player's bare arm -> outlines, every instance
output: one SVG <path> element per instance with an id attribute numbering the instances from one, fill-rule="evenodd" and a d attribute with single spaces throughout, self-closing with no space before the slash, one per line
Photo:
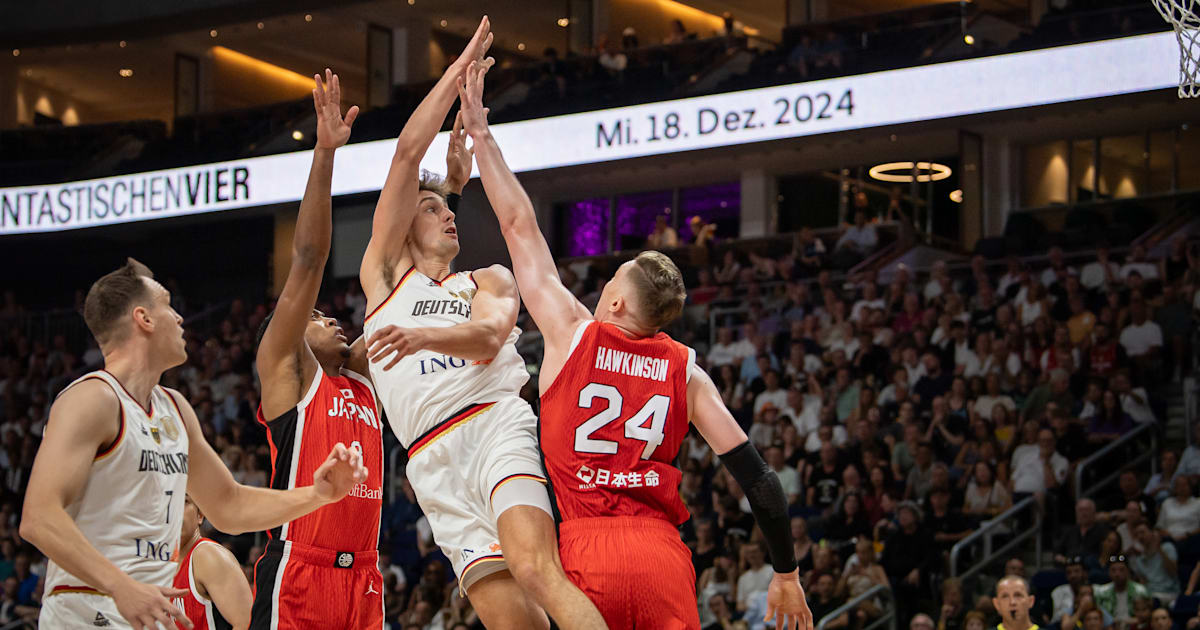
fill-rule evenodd
<path id="1" fill-rule="evenodd" d="M 201 595 L 212 601 L 219 612 L 232 626 L 234 630 L 246 630 L 250 623 L 253 595 L 241 567 L 231 552 L 222 546 L 214 544 L 201 544 L 192 553 L 191 565 L 197 588 Z"/>
<path id="2" fill-rule="evenodd" d="M 87 380 L 68 389 L 52 405 L 41 445 L 37 453 L 28 485 L 19 534 L 66 571 L 97 590 L 112 596 L 121 615 L 136 628 L 154 627 L 157 621 L 170 628 L 173 618 L 191 629 L 192 624 L 168 598 L 184 595 L 186 591 L 138 583 L 124 573 L 92 546 L 66 511 L 66 507 L 76 501 L 87 483 L 92 463 L 98 452 L 114 443 L 119 437 L 120 404 L 115 393 L 107 384 L 98 380 Z"/>
<path id="3" fill-rule="evenodd" d="M 291 267 L 273 315 L 257 351 L 257 366 L 262 386 L 262 408 L 265 418 L 275 418 L 298 403 L 306 386 L 320 367 L 315 357 L 304 341 L 305 330 L 312 318 L 331 244 L 331 188 L 335 150 L 347 142 L 359 110 L 355 105 L 342 116 L 340 79 L 327 68 L 324 79 L 314 74 L 315 87 L 312 92 L 317 118 L 317 140 L 306 188 L 299 210 L 293 242 Z"/>
<path id="4" fill-rule="evenodd" d="M 494 265 L 474 272 L 472 276 L 478 288 L 471 302 L 471 321 L 447 327 L 402 328 L 390 325 L 380 329 L 368 340 L 370 361 L 374 362 L 389 361 L 383 366 L 386 371 L 405 357 L 419 350 L 428 350 L 467 360 L 484 361 L 493 359 L 499 352 L 516 323 L 519 307 L 519 299 L 513 274 L 504 266 Z"/>
<path id="5" fill-rule="evenodd" d="M 397 146 L 373 216 L 372 235 L 360 265 L 360 280 L 368 301 L 368 313 L 384 300 L 395 284 L 397 267 L 407 260 L 406 240 L 416 212 L 420 161 L 440 129 L 456 97 L 455 82 L 472 60 L 482 59 L 492 41 L 489 20 L 485 15 L 471 40 L 458 58 L 449 68 L 408 119 L 398 139 Z"/>
<path id="6" fill-rule="evenodd" d="M 217 530 L 232 534 L 271 529 L 309 513 L 320 507 L 341 500 L 355 485 L 366 480 L 367 472 L 359 452 L 339 443 L 332 450 L 324 464 L 314 473 L 313 485 L 287 490 L 275 490 L 251 487 L 237 483 L 220 458 L 204 438 L 196 415 L 190 404 L 177 391 L 166 389 L 179 407 L 189 438 L 189 465 L 188 494 Z"/>
<path id="7" fill-rule="evenodd" d="M 483 84 L 489 65 L 476 63 L 470 67 L 458 86 L 464 128 L 474 141 L 475 155 L 484 189 L 497 217 L 511 257 L 517 286 L 522 299 L 545 339 L 545 353 L 541 374 L 557 374 L 565 361 L 568 347 L 576 326 L 593 316 L 561 282 L 546 239 L 538 227 L 534 208 L 527 194 L 507 164 L 487 124 L 487 110 L 482 103 Z"/>
<path id="8" fill-rule="evenodd" d="M 813 618 L 800 585 L 785 497 L 777 476 L 772 473 L 729 412 L 712 380 L 703 370 L 695 368 L 690 378 L 687 395 L 691 421 L 732 474 L 745 493 L 757 523 L 765 537 L 776 572 L 768 589 L 766 622 L 776 618 L 779 628 L 813 630 Z"/>

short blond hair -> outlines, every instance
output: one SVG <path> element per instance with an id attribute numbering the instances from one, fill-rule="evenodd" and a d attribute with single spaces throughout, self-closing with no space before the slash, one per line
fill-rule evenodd
<path id="1" fill-rule="evenodd" d="M 637 270 L 629 275 L 635 287 L 637 301 L 641 317 L 645 323 L 657 330 L 666 326 L 679 316 L 682 311 L 686 297 L 686 290 L 680 270 L 670 258 L 658 251 L 645 251 L 636 257 L 632 268 Z"/>

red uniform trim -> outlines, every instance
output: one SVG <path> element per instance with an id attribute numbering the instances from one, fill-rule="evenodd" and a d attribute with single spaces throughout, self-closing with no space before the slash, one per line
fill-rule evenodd
<path id="1" fill-rule="evenodd" d="M 113 374 L 105 369 L 102 369 L 102 371 L 109 375 L 118 384 L 128 397 L 132 400 L 146 413 L 148 417 L 152 417 L 153 413 L 153 398 L 150 398 L 150 407 L 148 408 L 142 405 L 141 402 L 132 396 L 118 378 Z"/>
<path id="2" fill-rule="evenodd" d="M 540 476 L 524 473 L 516 473 L 508 476 L 500 480 L 492 489 L 489 496 L 489 501 L 494 501 L 494 495 L 501 487 L 511 481 L 518 479 L 529 479 L 544 484 L 548 483 L 546 479 Z"/>
<path id="3" fill-rule="evenodd" d="M 387 298 L 364 317 L 364 324 L 368 320 L 380 310 L 394 297 L 397 292 L 411 276 L 411 274 L 415 271 L 415 267 L 410 267 L 408 271 L 405 272 L 395 286 L 388 295 Z"/>
<path id="4" fill-rule="evenodd" d="M 121 443 L 125 435 L 126 424 L 124 416 L 124 409 L 123 405 L 119 405 L 119 431 L 117 436 L 108 446 L 97 452 L 93 460 L 95 462 L 103 459 L 111 455 Z"/>
<path id="5" fill-rule="evenodd" d="M 459 581 L 464 581 L 469 571 L 481 563 L 490 562 L 504 561 L 503 555 L 497 555 L 483 556 L 474 560 L 463 569 L 462 576 Z"/>
<path id="6" fill-rule="evenodd" d="M 82 593 L 110 597 L 110 596 L 93 588 L 85 586 L 77 586 L 61 585 L 53 588 L 50 594 L 51 596 L 60 594 L 71 593 Z"/>
<path id="7" fill-rule="evenodd" d="M 414 442 L 407 452 L 410 459 L 414 457 L 422 450 L 440 437 L 471 420 L 492 407 L 496 403 L 494 402 L 473 405 L 461 411 L 432 428 Z"/>

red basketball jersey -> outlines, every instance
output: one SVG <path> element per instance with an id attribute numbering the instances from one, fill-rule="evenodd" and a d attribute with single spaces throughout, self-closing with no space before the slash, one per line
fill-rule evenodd
<path id="1" fill-rule="evenodd" d="M 661 332 L 653 337 L 633 340 L 613 325 L 596 322 L 583 324 L 563 369 L 541 399 L 540 439 L 547 470 L 562 519 L 610 516 L 637 516 L 662 518 L 678 526 L 690 516 L 679 495 L 680 472 L 672 463 L 688 430 L 687 387 L 690 368 L 694 363 L 694 351 Z"/>
<path id="2" fill-rule="evenodd" d="M 191 572 L 191 561 L 193 552 L 202 544 L 219 544 L 207 538 L 200 538 L 192 546 L 181 560 L 173 582 L 173 588 L 188 590 L 187 595 L 174 599 L 175 605 L 183 610 L 184 614 L 193 624 L 193 630 L 231 630 L 232 626 L 227 620 L 223 618 L 210 599 L 204 598 L 199 594 L 194 578 Z M 176 621 L 176 625 L 179 630 L 184 630 L 184 626 Z"/>
<path id="3" fill-rule="evenodd" d="M 267 421 L 258 410 L 258 421 L 266 426 L 273 464 L 271 488 L 288 489 L 312 485 L 313 474 L 324 462 L 337 442 L 361 451 L 368 474 L 367 482 L 356 485 L 340 502 L 329 505 L 269 531 L 269 537 L 331 550 L 354 552 L 377 550 L 382 500 L 383 449 L 381 423 L 374 388 L 365 377 L 343 369 L 340 376 L 331 377 L 319 370 L 304 397 L 297 406 L 278 418 Z"/>

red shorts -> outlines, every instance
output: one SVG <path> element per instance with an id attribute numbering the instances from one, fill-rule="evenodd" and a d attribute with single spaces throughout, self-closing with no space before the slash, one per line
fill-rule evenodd
<path id="1" fill-rule="evenodd" d="M 253 603 L 250 630 L 310 630 L 316 628 L 382 629 L 384 620 L 383 581 L 378 565 L 377 551 L 349 553 L 323 549 L 286 541 L 270 540 L 266 550 L 255 566 L 255 598 Z"/>
<path id="2" fill-rule="evenodd" d="M 611 629 L 695 630 L 700 628 L 696 596 L 695 577 L 690 550 L 681 542 L 678 529 L 662 519 L 633 517 L 603 517 L 567 520 L 560 527 L 560 555 L 567 576 L 597 607 Z"/>

